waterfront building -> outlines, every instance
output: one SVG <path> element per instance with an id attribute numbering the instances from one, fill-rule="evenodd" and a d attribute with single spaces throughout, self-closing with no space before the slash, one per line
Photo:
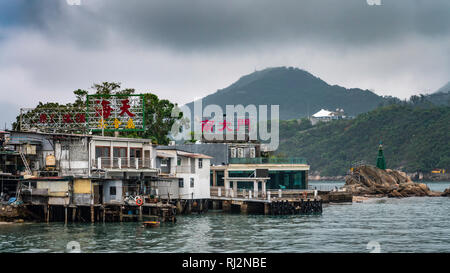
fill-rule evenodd
<path id="1" fill-rule="evenodd" d="M 160 179 L 152 182 L 153 188 L 158 189 L 158 194 L 161 198 L 189 200 L 210 199 L 210 161 L 213 157 L 198 153 L 187 152 L 171 146 L 158 146 L 157 151 L 157 157 L 156 166 L 160 171 L 159 175 Z"/>
<path id="2" fill-rule="evenodd" d="M 47 187 L 51 193 L 53 185 L 58 184 L 56 178 L 70 179 L 72 184 L 71 191 L 74 197 L 73 203 L 92 204 L 113 202 L 122 203 L 125 197 L 150 194 L 150 181 L 158 179 L 159 170 L 155 167 L 156 163 L 156 146 L 148 139 L 125 138 L 91 135 L 54 133 L 16 132 L 12 131 L 7 144 L 11 152 L 24 154 L 25 166 L 20 169 L 22 175 L 33 176 L 38 183 L 33 183 L 34 189 L 40 190 Z M 45 184 L 43 180 L 49 180 L 51 184 Z"/>
<path id="3" fill-rule="evenodd" d="M 15 196 L 18 182 L 20 178 L 19 172 L 24 170 L 24 166 L 20 156 L 19 152 L 15 151 L 12 147 L 8 147 L 7 143 L 9 142 L 10 136 L 9 132 L 4 131 L 0 131 L 0 196 L 0 202 L 7 202 L 11 197 Z"/>
<path id="4" fill-rule="evenodd" d="M 205 154 L 214 158 L 211 161 L 210 184 L 216 195 L 219 190 L 224 196 L 227 194 L 238 196 L 242 191 L 247 192 L 252 191 L 254 196 L 258 196 L 265 197 L 267 190 L 283 190 L 308 189 L 308 176 L 309 166 L 304 158 L 294 158 L 268 157 L 267 153 L 259 143 L 241 142 L 230 142 L 226 143 L 211 143 L 187 144 L 177 145 L 177 148 L 187 151 Z"/>
<path id="5" fill-rule="evenodd" d="M 121 221 L 142 219 L 149 215 L 156 215 L 163 221 L 175 221 L 175 212 L 176 208 L 173 204 L 160 202 L 151 187 L 151 181 L 158 181 L 160 171 L 156 166 L 156 160 L 157 156 L 156 147 L 149 139 L 127 138 L 100 136 L 88 134 L 76 134 L 8 131 L 8 142 L 3 141 L 1 149 L 2 163 L 2 171 L 0 175 L 2 182 L 2 190 L 6 190 L 2 197 L 2 204 L 7 206 L 12 203 L 23 204 L 22 208 L 26 208 L 27 217 L 48 221 L 68 221 L 69 216 L 73 221 Z M 14 164 L 9 164 L 13 158 Z M 9 170 L 13 173 L 4 173 Z"/>

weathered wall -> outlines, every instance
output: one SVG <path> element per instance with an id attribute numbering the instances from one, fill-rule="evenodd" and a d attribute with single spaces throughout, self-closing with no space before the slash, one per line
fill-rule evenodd
<path id="1" fill-rule="evenodd" d="M 48 189 L 48 204 L 53 205 L 67 205 L 70 203 L 69 192 L 69 182 L 67 181 L 37 181 L 36 186 L 37 190 L 44 189 Z"/>
<path id="2" fill-rule="evenodd" d="M 174 180 L 166 181 L 168 180 L 162 181 L 152 181 L 151 183 L 152 189 L 158 189 L 158 193 L 160 197 L 164 199 L 168 199 L 170 193 L 170 199 L 177 199 L 180 197 L 179 194 L 178 179 L 172 179 Z"/>
<path id="3" fill-rule="evenodd" d="M 198 163 L 198 159 L 195 159 L 194 163 L 195 165 L 195 173 L 177 173 L 177 177 L 184 179 L 184 187 L 179 189 L 181 199 L 203 199 L 210 198 L 210 159 L 203 159 L 203 166 L 200 170 Z M 194 178 L 194 187 L 190 187 L 191 178 Z"/>
<path id="4" fill-rule="evenodd" d="M 91 194 L 92 190 L 91 180 L 89 179 L 74 179 L 74 193 L 77 194 Z"/>
<path id="5" fill-rule="evenodd" d="M 74 193 L 73 196 L 73 203 L 77 205 L 90 205 L 91 203 L 92 198 L 91 194 L 83 193 Z"/>
<path id="6" fill-rule="evenodd" d="M 123 192 L 122 181 L 120 180 L 109 180 L 103 182 L 103 198 L 104 202 L 108 203 L 109 202 L 120 202 L 120 204 L 123 200 L 122 195 L 123 197 Z M 115 185 L 116 189 L 116 195 L 111 195 L 110 192 L 110 187 L 114 187 Z"/>
<path id="7" fill-rule="evenodd" d="M 69 188 L 68 181 L 37 181 L 36 186 L 37 189 L 48 189 L 49 194 L 56 194 L 64 192 L 64 193 L 68 192 Z"/>
<path id="8" fill-rule="evenodd" d="M 88 155 L 88 139 L 84 137 L 80 138 L 76 138 L 69 140 L 62 140 L 55 143 L 55 155 L 56 159 L 57 167 L 59 167 L 62 175 L 87 176 L 89 164 L 88 163 L 89 156 Z"/>

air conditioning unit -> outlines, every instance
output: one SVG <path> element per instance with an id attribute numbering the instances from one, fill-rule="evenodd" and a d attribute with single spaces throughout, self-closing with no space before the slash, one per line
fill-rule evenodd
<path id="1" fill-rule="evenodd" d="M 256 154 L 254 146 L 253 148 L 250 148 L 250 153 L 249 151 L 250 157 L 251 158 L 255 158 Z"/>
<path id="2" fill-rule="evenodd" d="M 239 158 L 243 158 L 244 156 L 244 149 L 242 148 L 238 148 L 238 156 Z"/>
<path id="3" fill-rule="evenodd" d="M 236 148 L 230 148 L 230 154 L 231 158 L 236 158 Z"/>

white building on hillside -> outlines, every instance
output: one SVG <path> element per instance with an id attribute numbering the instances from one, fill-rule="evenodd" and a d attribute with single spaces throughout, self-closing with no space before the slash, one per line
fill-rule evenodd
<path id="1" fill-rule="evenodd" d="M 314 125 L 318 122 L 320 121 L 327 122 L 336 119 L 345 119 L 346 117 L 343 109 L 341 109 L 337 108 L 335 112 L 324 109 L 322 109 L 316 113 L 311 116 L 313 117 L 310 118 L 312 125 Z"/>

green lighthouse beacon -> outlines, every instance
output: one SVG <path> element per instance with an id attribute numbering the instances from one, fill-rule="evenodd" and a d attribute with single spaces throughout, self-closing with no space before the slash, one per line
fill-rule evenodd
<path id="1" fill-rule="evenodd" d="M 383 146 L 381 141 L 380 141 L 378 153 L 376 167 L 380 169 L 384 170 L 386 169 L 386 165 L 385 160 L 383 153 Z"/>

